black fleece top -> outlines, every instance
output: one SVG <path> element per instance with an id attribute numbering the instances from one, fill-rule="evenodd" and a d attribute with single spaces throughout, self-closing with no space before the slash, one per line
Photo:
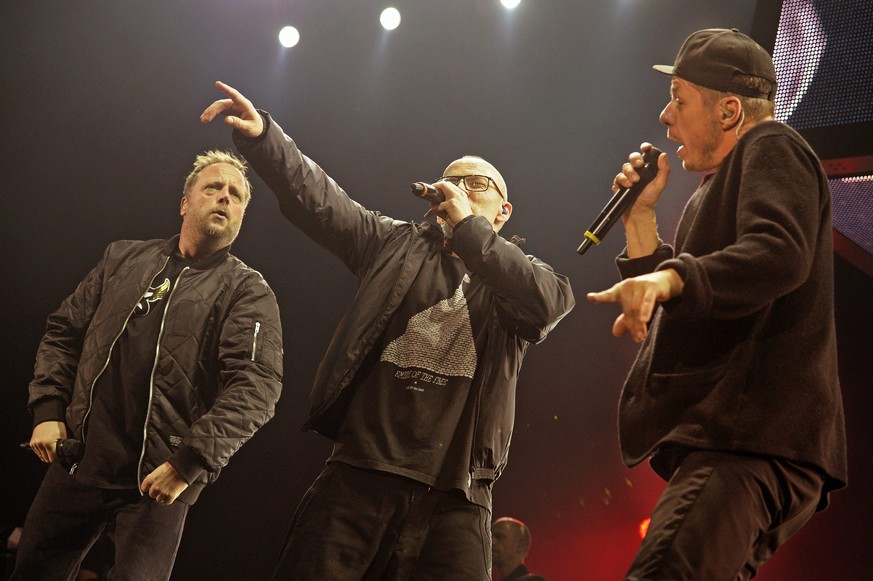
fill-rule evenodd
<path id="1" fill-rule="evenodd" d="M 673 267 L 685 282 L 683 293 L 657 309 L 651 328 L 625 383 L 619 413 L 620 441 L 625 462 L 632 467 L 651 455 L 659 446 L 669 442 L 688 447 L 770 455 L 817 467 L 826 475 L 821 507 L 827 505 L 827 492 L 846 485 L 847 471 L 844 414 L 838 377 L 834 312 L 831 198 L 824 172 L 814 152 L 796 131 L 778 122 L 762 122 L 749 130 L 719 167 L 689 199 L 678 226 L 674 250 L 663 244 L 652 256 L 635 259 L 620 256 L 617 262 L 623 278 Z"/>

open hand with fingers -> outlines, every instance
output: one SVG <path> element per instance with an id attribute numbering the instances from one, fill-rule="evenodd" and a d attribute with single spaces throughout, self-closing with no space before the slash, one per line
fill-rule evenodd
<path id="1" fill-rule="evenodd" d="M 640 342 L 645 339 L 656 304 L 667 300 L 681 294 L 684 284 L 681 278 L 675 270 L 667 269 L 623 280 L 605 291 L 589 293 L 587 295 L 588 300 L 595 303 L 619 303 L 622 309 L 622 313 L 613 324 L 612 332 L 616 337 L 629 333 L 635 341 Z"/>
<path id="2" fill-rule="evenodd" d="M 205 109 L 200 117 L 201 123 L 205 124 L 214 120 L 216 116 L 221 114 L 225 115 L 225 123 L 236 129 L 248 137 L 253 138 L 260 136 L 264 130 L 263 120 L 251 102 L 247 98 L 234 88 L 220 81 L 216 81 L 215 86 L 229 97 L 217 100 Z"/>

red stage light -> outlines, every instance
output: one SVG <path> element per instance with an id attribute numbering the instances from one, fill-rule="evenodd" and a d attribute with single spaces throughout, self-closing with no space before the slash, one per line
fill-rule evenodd
<path id="1" fill-rule="evenodd" d="M 647 518 L 642 521 L 641 522 L 639 526 L 639 533 L 641 538 L 644 538 L 645 536 L 650 523 L 651 518 Z"/>

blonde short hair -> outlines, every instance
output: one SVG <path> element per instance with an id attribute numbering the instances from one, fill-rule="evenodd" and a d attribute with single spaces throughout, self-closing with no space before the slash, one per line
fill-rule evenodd
<path id="1" fill-rule="evenodd" d="M 218 150 L 209 150 L 197 156 L 193 164 L 193 169 L 188 175 L 185 180 L 183 190 L 183 195 L 187 196 L 194 184 L 200 172 L 207 167 L 215 164 L 224 163 L 228 164 L 239 170 L 243 177 L 245 186 L 245 200 L 247 205 L 251 199 L 252 191 L 252 187 L 247 175 L 248 167 L 245 161 L 239 158 L 230 152 Z"/>

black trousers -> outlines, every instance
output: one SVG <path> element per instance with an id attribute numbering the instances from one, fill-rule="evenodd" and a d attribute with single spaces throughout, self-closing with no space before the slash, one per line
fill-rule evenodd
<path id="1" fill-rule="evenodd" d="M 361 469 L 339 462 L 329 463 L 302 499 L 294 515 L 281 558 L 273 578 L 277 580 L 310 581 L 376 580 L 457 581 L 485 581 L 491 579 L 491 515 L 489 510 L 468 501 L 464 497 L 433 489 L 417 481 L 387 473 Z"/>
<path id="2" fill-rule="evenodd" d="M 679 464 L 654 509 L 646 535 L 626 576 L 626 581 L 680 581 L 684 580 L 723 581 L 747 580 L 753 577 L 764 562 L 774 554 L 777 548 L 802 527 L 816 511 L 823 484 L 823 477 L 817 470 L 778 458 L 711 451 L 691 451 Z"/>
<path id="3" fill-rule="evenodd" d="M 115 523 L 115 563 L 109 573 L 109 579 L 152 580 L 169 579 L 176 556 L 189 506 L 178 502 L 164 506 L 134 490 L 110 490 L 84 485 L 71 476 L 59 464 L 51 464 L 26 517 L 13 571 L 10 581 L 56 580 L 75 579 L 82 560 L 109 522 Z"/>

